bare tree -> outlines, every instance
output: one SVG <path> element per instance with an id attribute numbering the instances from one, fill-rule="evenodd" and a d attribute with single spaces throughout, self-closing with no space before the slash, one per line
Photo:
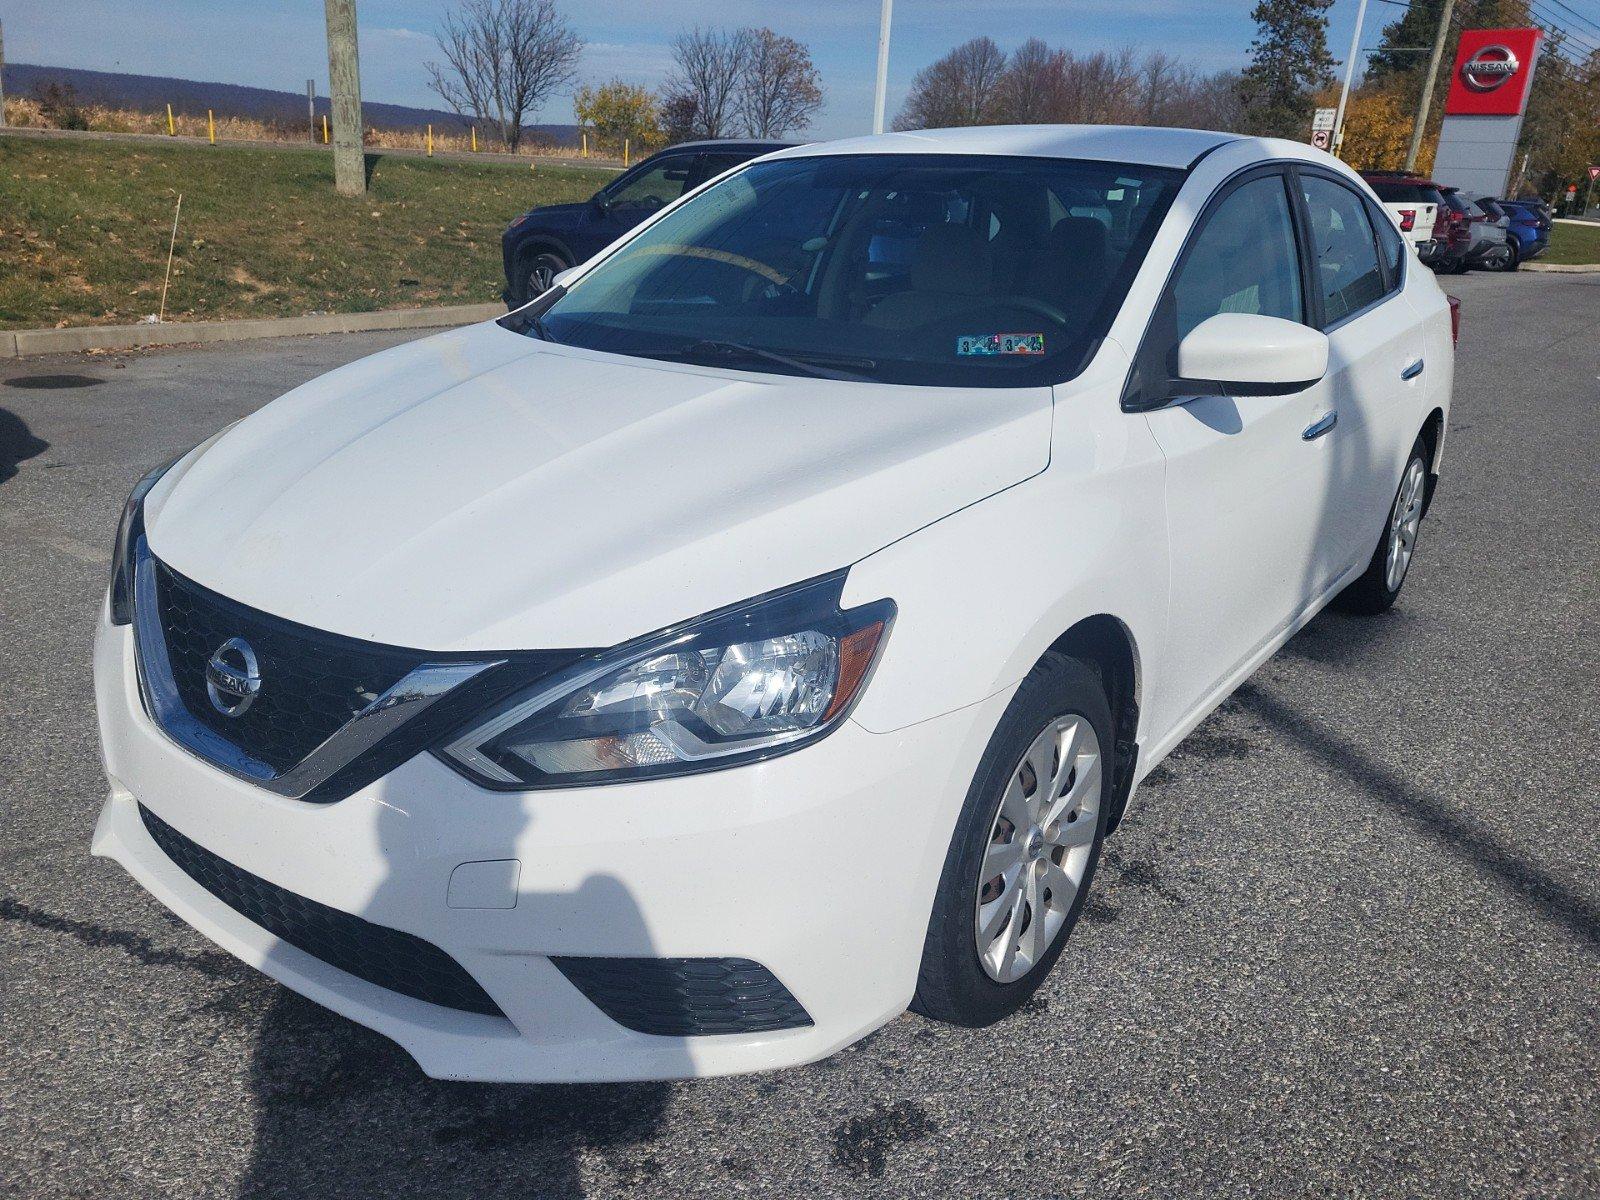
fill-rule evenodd
<path id="1" fill-rule="evenodd" d="M 910 93 L 895 121 L 895 128 L 899 130 L 978 125 L 1000 120 L 1001 81 L 1006 65 L 1006 58 L 991 38 L 982 36 L 962 44 L 934 63 L 918 72 L 913 81 Z"/>
<path id="2" fill-rule="evenodd" d="M 1061 112 L 1056 119 L 1065 122 L 1099 124 L 1132 122 L 1135 118 L 1136 95 L 1139 75 L 1136 56 L 1132 49 L 1111 52 L 1101 51 L 1085 55 L 1074 55 L 1068 52 Z"/>
<path id="3" fill-rule="evenodd" d="M 673 43 L 674 69 L 663 87 L 663 107 L 677 106 L 686 112 L 693 103 L 694 135 L 709 138 L 727 137 L 735 131 L 740 111 L 740 86 L 744 62 L 750 51 L 751 34 L 749 30 L 696 29 L 679 35 Z"/>
<path id="4" fill-rule="evenodd" d="M 1054 122 L 1062 106 L 1067 58 L 1063 51 L 1051 48 L 1039 38 L 1030 38 L 1012 53 L 1000 82 L 998 108 L 1005 123 L 1026 124 Z"/>
<path id="5" fill-rule="evenodd" d="M 520 145 L 525 117 L 539 110 L 550 95 L 573 82 L 583 44 L 552 0 L 462 0 L 458 11 L 447 14 L 436 39 L 447 63 L 428 63 L 429 86 L 457 112 L 493 126 L 506 145 L 514 150 Z"/>
<path id="6" fill-rule="evenodd" d="M 821 105 L 823 97 L 818 75 L 806 47 L 792 38 L 778 35 L 768 28 L 747 31 L 747 49 L 740 76 L 737 101 L 739 114 L 746 134 L 752 137 L 780 137 L 792 131 L 804 128 Z"/>

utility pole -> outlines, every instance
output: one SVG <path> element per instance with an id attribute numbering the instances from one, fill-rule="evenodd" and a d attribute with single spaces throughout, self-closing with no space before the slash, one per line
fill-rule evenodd
<path id="1" fill-rule="evenodd" d="M 366 188 L 360 91 L 355 0 L 325 0 L 330 79 L 330 92 L 333 123 L 333 150 L 336 190 L 339 194 L 352 196 L 364 194 Z"/>
<path id="2" fill-rule="evenodd" d="M 1425 75 L 1423 79 L 1411 138 L 1405 163 L 1406 171 L 1414 171 L 1420 154 L 1437 74 L 1448 34 L 1453 13 L 1454 0 L 1444 0 L 1436 33 Z"/>
<path id="3" fill-rule="evenodd" d="M 1368 0 L 1360 0 L 1350 52 L 1347 60 L 1345 73 L 1336 112 L 1332 142 L 1332 153 L 1338 156 L 1341 150 L 1344 132 L 1344 123 L 1349 94 L 1359 53 L 1359 46 Z"/>
<path id="4" fill-rule="evenodd" d="M 3 85 L 4 65 L 4 53 L 3 22 L 0 22 L 0 128 L 6 125 L 4 106 L 4 89 Z"/>
<path id="5" fill-rule="evenodd" d="M 316 139 L 315 90 L 314 80 L 308 78 L 307 83 L 308 117 L 308 132 L 311 143 L 315 145 Z"/>
<path id="6" fill-rule="evenodd" d="M 873 134 L 881 134 L 884 130 L 886 99 L 886 91 L 892 9 L 892 0 L 882 0 L 878 49 L 874 109 Z"/>

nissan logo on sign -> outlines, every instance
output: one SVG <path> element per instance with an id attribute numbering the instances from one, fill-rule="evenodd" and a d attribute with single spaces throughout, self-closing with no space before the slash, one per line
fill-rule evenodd
<path id="1" fill-rule="evenodd" d="M 1461 77 L 1466 86 L 1476 92 L 1489 92 L 1500 88 L 1514 76 L 1519 68 L 1518 58 L 1508 47 L 1501 45 L 1492 45 L 1481 48 L 1461 66 Z"/>

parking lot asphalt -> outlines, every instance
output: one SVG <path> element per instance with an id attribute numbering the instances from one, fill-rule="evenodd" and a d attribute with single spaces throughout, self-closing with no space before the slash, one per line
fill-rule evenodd
<path id="1" fill-rule="evenodd" d="M 1466 306 L 1443 482 L 1400 605 L 1384 618 L 1318 617 L 1158 770 L 1108 852 L 1089 910 L 1051 980 L 1022 1014 L 986 1030 L 950 1029 L 907 1014 L 862 1044 L 808 1068 L 755 1077 L 627 1086 L 492 1086 L 431 1082 L 393 1044 L 259 977 L 168 915 L 117 867 L 87 854 L 102 791 L 89 674 L 91 632 L 117 507 L 140 473 L 309 376 L 414 334 L 365 335 L 6 363 L 0 367 L 0 1195 L 21 1197 L 1124 1196 L 1600 1196 L 1600 658 L 1596 616 L 1600 550 L 1600 277 L 1520 274 L 1447 280 Z"/>

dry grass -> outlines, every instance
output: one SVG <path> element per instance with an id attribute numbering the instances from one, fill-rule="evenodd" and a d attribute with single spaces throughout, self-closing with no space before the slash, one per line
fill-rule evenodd
<path id="1" fill-rule="evenodd" d="M 84 103 L 77 106 L 87 120 L 89 130 L 96 132 L 164 135 L 169 133 L 166 112 L 153 113 Z M 305 124 L 290 125 L 218 113 L 214 116 L 216 137 L 223 141 L 307 141 Z M 426 150 L 427 130 L 398 130 L 367 128 L 364 141 L 368 148 Z M 27 97 L 6 97 L 5 117 L 9 125 L 31 128 L 55 128 L 57 124 L 46 116 L 37 100 Z M 433 139 L 436 152 L 474 152 L 471 132 L 456 128 L 435 127 Z M 573 157 L 577 152 L 572 148 L 525 140 L 514 154 L 522 158 Z M 209 138 L 206 116 L 173 114 L 173 131 L 177 137 Z M 476 147 L 477 153 L 505 156 L 513 152 L 480 129 Z"/>
<path id="2" fill-rule="evenodd" d="M 609 172 L 546 163 L 533 171 L 499 156 L 471 162 L 369 153 L 371 191 L 359 199 L 339 198 L 332 189 L 330 156 L 321 151 L 98 140 L 9 137 L 0 145 L 0 328 L 135 322 L 158 308 L 176 194 L 184 194 L 167 314 L 169 320 L 298 315 L 315 311 L 353 311 L 497 300 L 503 283 L 498 237 L 512 216 L 534 205 L 584 199 L 611 177 Z"/>

